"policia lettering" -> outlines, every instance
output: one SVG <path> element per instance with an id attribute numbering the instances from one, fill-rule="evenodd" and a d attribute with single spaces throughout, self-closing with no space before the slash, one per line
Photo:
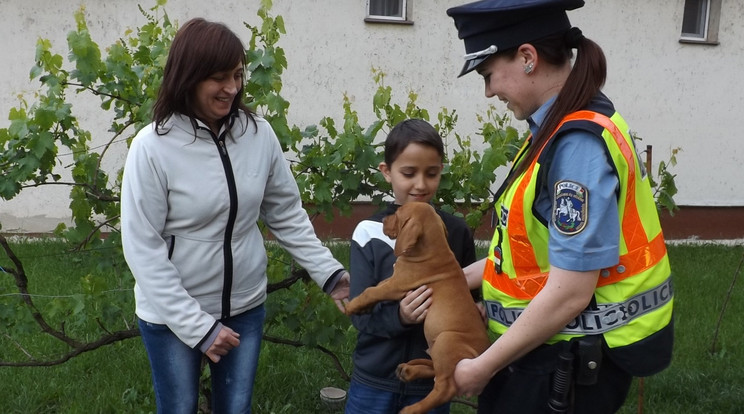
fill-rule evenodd
<path id="1" fill-rule="evenodd" d="M 671 301 L 673 296 L 672 280 L 668 277 L 661 285 L 632 297 L 624 302 L 599 304 L 593 309 L 587 309 L 566 326 L 560 333 L 578 335 L 593 335 L 605 333 L 620 326 L 626 325 L 635 319 L 660 308 Z M 486 308 L 489 319 L 508 327 L 512 325 L 524 309 L 520 308 L 504 308 L 500 302 L 494 301 L 485 301 Z"/>

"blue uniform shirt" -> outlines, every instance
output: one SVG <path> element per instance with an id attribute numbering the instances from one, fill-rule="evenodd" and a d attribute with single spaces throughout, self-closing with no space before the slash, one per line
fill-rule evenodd
<path id="1" fill-rule="evenodd" d="M 620 228 L 617 198 L 619 189 L 619 183 L 608 158 L 604 142 L 598 137 L 586 131 L 577 130 L 568 132 L 555 142 L 552 159 L 545 184 L 536 191 L 535 210 L 549 225 L 549 261 L 551 265 L 564 269 L 575 271 L 589 271 L 613 266 L 619 262 L 619 240 Z M 582 226 L 578 231 L 560 231 L 560 223 L 556 224 L 558 215 L 567 211 L 564 207 L 561 211 L 561 204 L 565 202 L 555 188 L 561 188 L 562 183 L 568 183 L 585 194 L 585 201 L 581 210 L 573 213 L 581 216 Z M 554 97 L 541 106 L 528 120 L 529 127 L 534 137 L 537 133 L 556 97 Z"/>

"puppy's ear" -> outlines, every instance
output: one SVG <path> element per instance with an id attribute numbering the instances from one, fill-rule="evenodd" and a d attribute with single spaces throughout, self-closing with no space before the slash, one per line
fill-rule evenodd
<path id="1" fill-rule="evenodd" d="M 395 213 L 390 215 L 383 218 L 383 233 L 392 239 L 396 239 L 398 235 L 398 229 L 397 216 Z"/>
<path id="2" fill-rule="evenodd" d="M 440 219 L 442 218 L 436 217 L 438 218 L 444 233 L 446 239 L 448 236 L 448 231 L 446 226 L 442 220 Z"/>
<path id="3" fill-rule="evenodd" d="M 396 242 L 394 252 L 396 256 L 406 255 L 416 244 L 423 231 L 423 227 L 420 221 L 411 217 L 403 223 L 400 229 Z"/>

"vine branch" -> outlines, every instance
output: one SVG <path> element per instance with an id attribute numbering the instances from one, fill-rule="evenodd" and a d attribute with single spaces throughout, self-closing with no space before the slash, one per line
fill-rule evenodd
<path id="1" fill-rule="evenodd" d="M 66 335 L 63 331 L 54 329 L 48 324 L 39 310 L 35 305 L 28 290 L 28 279 L 26 275 L 21 261 L 19 260 L 10 247 L 6 238 L 0 234 L 0 244 L 8 257 L 14 265 L 16 269 L 4 269 L 6 273 L 13 274 L 16 286 L 26 307 L 30 310 L 33 317 L 37 324 L 41 327 L 42 331 L 58 339 L 68 345 L 74 348 L 81 348 L 84 344 Z"/>

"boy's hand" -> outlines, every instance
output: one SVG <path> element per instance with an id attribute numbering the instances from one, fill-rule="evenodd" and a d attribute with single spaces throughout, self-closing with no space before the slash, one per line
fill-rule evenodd
<path id="1" fill-rule="evenodd" d="M 401 299 L 399 307 L 399 315 L 401 322 L 405 325 L 409 325 L 421 323 L 423 322 L 428 312 L 428 309 L 431 304 L 432 289 L 428 288 L 425 284 L 415 290 L 409 291 L 403 299 Z"/>

